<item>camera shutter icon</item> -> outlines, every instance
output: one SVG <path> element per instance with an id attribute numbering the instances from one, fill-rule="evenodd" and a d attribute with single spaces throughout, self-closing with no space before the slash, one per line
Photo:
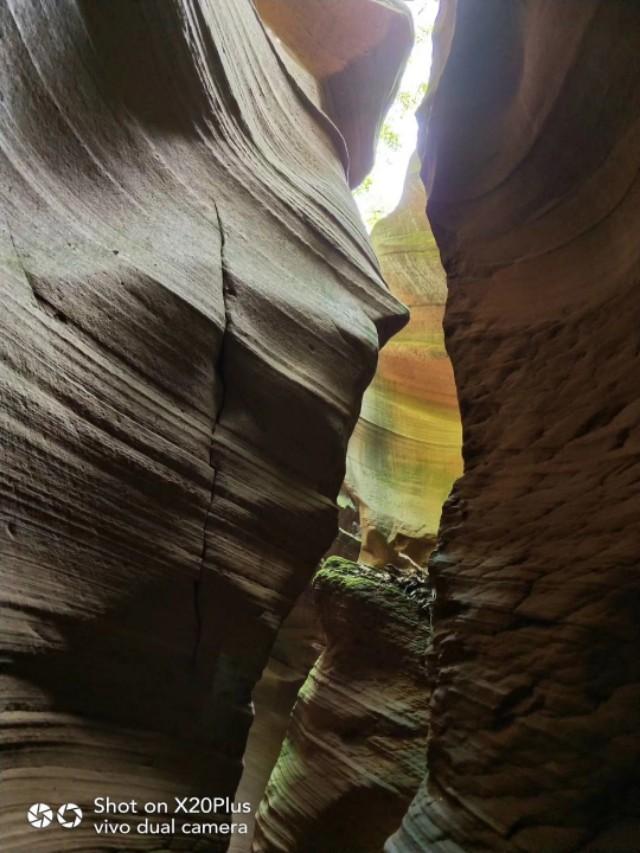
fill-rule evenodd
<path id="1" fill-rule="evenodd" d="M 77 827 L 82 822 L 83 814 L 79 806 L 73 803 L 66 803 L 68 804 L 61 805 L 57 812 L 57 818 L 60 825 L 67 829 L 72 829 Z"/>
<path id="2" fill-rule="evenodd" d="M 28 823 L 34 828 L 41 829 L 48 827 L 51 823 L 53 819 L 53 811 L 51 807 L 44 803 L 35 803 L 28 809 L 27 818 Z"/>

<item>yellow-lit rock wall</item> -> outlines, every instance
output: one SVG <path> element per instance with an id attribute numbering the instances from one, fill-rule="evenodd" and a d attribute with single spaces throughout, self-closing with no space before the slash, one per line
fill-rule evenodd
<path id="1" fill-rule="evenodd" d="M 372 242 L 386 280 L 393 294 L 410 308 L 411 321 L 380 353 L 377 375 L 364 396 L 361 415 L 349 445 L 346 490 L 360 510 L 363 540 L 362 559 L 377 565 L 396 558 L 399 551 L 422 563 L 434 541 L 443 502 L 461 471 L 461 429 L 453 371 L 445 349 L 442 322 L 447 286 L 436 243 L 425 218 L 426 195 L 419 174 L 419 160 L 415 154 L 409 165 L 402 198 L 394 211 L 373 227 Z"/>

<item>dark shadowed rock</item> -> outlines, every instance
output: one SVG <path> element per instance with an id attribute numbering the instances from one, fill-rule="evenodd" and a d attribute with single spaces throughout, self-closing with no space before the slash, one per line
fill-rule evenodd
<path id="1" fill-rule="evenodd" d="M 427 605 L 431 595 L 423 576 L 399 577 L 336 557 L 326 560 L 314 580 L 315 599 L 327 644 L 299 694 L 287 736 L 258 814 L 253 853 L 368 853 L 382 848 L 385 838 L 406 809 L 424 772 L 427 723 L 425 660 L 428 636 Z"/>
<path id="2" fill-rule="evenodd" d="M 165 0 L 158 2 L 51 0 L 36 4 L 5 1 L 0 5 L 2 110 L 0 148 L 0 269 L 3 303 L 0 324 L 3 459 L 1 484 L 3 781 L 0 844 L 7 853 L 97 849 L 89 820 L 70 835 L 57 826 L 35 836 L 23 817 L 32 802 L 76 802 L 89 811 L 94 795 L 154 802 L 188 794 L 234 795 L 249 723 L 251 691 L 265 664 L 277 628 L 334 536 L 346 446 L 380 346 L 405 320 L 405 312 L 385 288 L 345 180 L 344 141 L 284 68 L 250 0 Z M 110 837 L 104 848 L 123 849 L 129 842 Z M 157 847 L 153 839 L 137 838 L 137 848 Z M 213 840 L 206 849 L 224 849 L 227 839 Z"/>
<path id="3" fill-rule="evenodd" d="M 444 509 L 439 545 L 429 567 L 435 591 L 429 776 L 400 830 L 387 845 L 388 853 L 597 853 L 632 853 L 640 840 L 640 670 L 638 608 L 639 479 L 638 320 L 640 313 L 640 6 L 625 0 L 548 2 L 444 0 L 437 32 L 432 94 L 422 113 L 424 173 L 429 197 L 428 213 L 450 281 L 444 328 L 458 386 L 463 424 L 465 472 Z"/>

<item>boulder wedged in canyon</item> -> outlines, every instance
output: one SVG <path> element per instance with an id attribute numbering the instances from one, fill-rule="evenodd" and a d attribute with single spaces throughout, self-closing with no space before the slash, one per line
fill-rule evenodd
<path id="1" fill-rule="evenodd" d="M 640 600 L 638 490 L 640 464 L 638 383 L 640 294 L 640 6 L 625 0 L 546 2 L 443 0 L 436 34 L 431 92 L 421 116 L 428 213 L 448 276 L 449 295 L 445 316 L 446 345 L 454 366 L 463 423 L 465 471 L 444 508 L 438 546 L 429 564 L 435 590 L 428 775 L 401 828 L 387 844 L 387 853 L 632 853 L 640 836 L 640 636 L 637 614 Z"/>
<path id="2" fill-rule="evenodd" d="M 425 664 L 428 636 L 428 601 L 430 594 L 424 576 L 394 575 L 333 556 L 324 562 L 314 579 L 315 600 L 327 644 L 299 693 L 286 739 L 257 816 L 257 830 L 252 849 L 255 853 L 367 853 L 382 849 L 385 839 L 406 809 L 424 773 L 428 709 Z"/>
<path id="3" fill-rule="evenodd" d="M 173 796 L 233 796 L 250 719 L 250 693 L 265 663 L 275 632 L 335 534 L 338 493 L 348 439 L 381 345 L 405 321 L 405 312 L 387 291 L 348 190 L 336 129 L 291 81 L 250 0 L 143 0 L 13 2 L 0 3 L 2 109 L 0 147 L 2 313 L 0 327 L 3 462 L 1 474 L 2 626 L 1 717 L 3 744 L 0 844 L 7 853 L 159 848 L 157 837 L 97 837 L 90 818 L 93 797 L 172 802 Z M 37 833 L 25 821 L 26 808 L 37 801 L 56 806 L 70 801 L 83 807 L 86 819 L 71 834 L 55 824 Z M 179 849 L 223 850 L 229 838 L 181 837 Z"/>
<path id="4" fill-rule="evenodd" d="M 410 308 L 411 320 L 380 355 L 377 372 L 364 396 L 361 414 L 349 444 L 345 487 L 359 510 L 362 541 L 360 560 L 380 568 L 388 563 L 424 565 L 435 542 L 442 506 L 456 477 L 461 473 L 461 430 L 455 382 L 445 347 L 442 321 L 446 296 L 446 279 L 435 241 L 425 216 L 426 195 L 420 176 L 419 158 L 415 154 L 409 163 L 403 194 L 395 210 L 373 227 L 371 241 L 391 292 Z"/>

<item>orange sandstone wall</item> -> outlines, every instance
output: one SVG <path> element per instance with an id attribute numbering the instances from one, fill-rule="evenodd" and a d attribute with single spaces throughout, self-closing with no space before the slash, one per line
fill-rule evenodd
<path id="1" fill-rule="evenodd" d="M 380 354 L 376 376 L 364 395 L 361 414 L 348 448 L 346 487 L 360 511 L 363 542 L 361 560 L 381 566 L 403 554 L 423 564 L 434 543 L 443 503 L 462 467 L 460 418 L 452 367 L 445 348 L 442 321 L 446 296 L 446 279 L 434 239 L 425 216 L 426 196 L 420 175 L 417 155 L 410 162 L 401 201 L 393 212 L 375 225 L 370 238 L 392 293 L 411 309 L 410 322 Z"/>

